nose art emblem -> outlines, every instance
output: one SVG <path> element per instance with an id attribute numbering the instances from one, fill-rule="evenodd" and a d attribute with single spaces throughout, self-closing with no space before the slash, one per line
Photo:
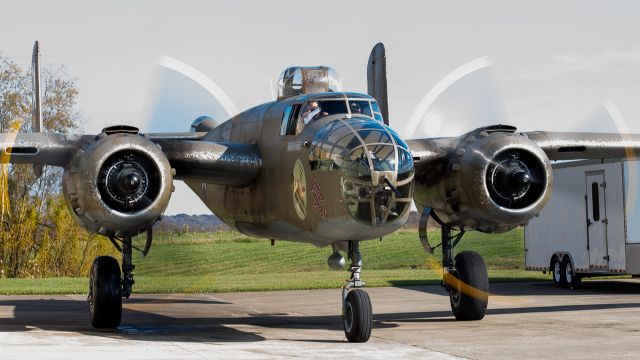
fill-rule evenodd
<path id="1" fill-rule="evenodd" d="M 295 163 L 293 170 L 292 181 L 292 189 L 293 201 L 294 207 L 298 216 L 303 221 L 306 217 L 307 210 L 306 181 L 304 168 L 299 158 Z"/>

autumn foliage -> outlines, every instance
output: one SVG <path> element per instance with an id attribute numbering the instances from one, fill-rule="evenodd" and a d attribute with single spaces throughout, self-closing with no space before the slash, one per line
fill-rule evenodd
<path id="1" fill-rule="evenodd" d="M 36 178 L 32 165 L 0 165 L 0 277 L 86 276 L 94 256 L 114 253 L 110 243 L 105 239 L 87 232 L 76 224 L 66 208 L 60 185 L 62 169 L 46 167 L 41 177 Z M 78 92 L 74 79 L 68 76 L 63 67 L 55 68 L 48 67 L 42 71 L 42 107 L 44 131 L 65 133 L 79 131 L 81 127 L 81 117 L 76 107 Z M 31 132 L 31 100 L 32 96 L 31 74 L 0 55 L 0 133 Z"/>

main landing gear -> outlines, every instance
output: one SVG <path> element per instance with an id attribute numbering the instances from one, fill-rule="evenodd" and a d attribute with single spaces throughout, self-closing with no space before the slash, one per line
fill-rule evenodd
<path id="1" fill-rule="evenodd" d="M 426 252 L 433 253 L 434 249 L 429 243 L 427 236 L 427 221 L 430 216 L 441 226 L 442 264 L 444 269 L 442 286 L 449 292 L 451 308 L 457 320 L 480 320 L 485 316 L 488 303 L 488 276 L 486 266 L 480 254 L 472 251 L 462 251 L 453 258 L 453 250 L 464 235 L 464 229 L 453 235 L 452 227 L 442 222 L 430 208 L 425 208 L 421 217 L 419 227 L 419 234 L 421 242 Z"/>
<path id="2" fill-rule="evenodd" d="M 471 251 L 463 251 L 459 253 L 453 259 L 453 250 L 464 234 L 464 230 L 452 236 L 452 230 L 450 226 L 446 225 L 441 225 L 442 251 L 442 263 L 444 268 L 443 283 L 444 288 L 449 292 L 451 308 L 457 320 L 480 320 L 485 316 L 488 303 L 488 276 L 485 263 L 482 258 L 478 253 Z"/>
<path id="3" fill-rule="evenodd" d="M 349 342 L 367 342 L 371 334 L 373 317 L 371 302 L 367 293 L 362 289 L 365 284 L 360 278 L 362 266 L 362 258 L 359 247 L 359 241 L 348 241 L 348 256 L 351 260 L 351 265 L 349 269 L 351 276 L 347 283 L 343 288 L 342 293 L 342 316 L 345 335 Z"/>
<path id="4" fill-rule="evenodd" d="M 121 323 L 122 311 L 122 297 L 128 298 L 132 291 L 132 287 L 134 283 L 133 275 L 133 271 L 135 267 L 132 263 L 132 242 L 131 237 L 126 237 L 122 239 L 122 246 L 118 245 L 112 237 L 111 241 L 122 254 L 122 271 L 116 259 L 109 256 L 101 256 L 94 259 L 90 272 L 89 293 L 87 300 L 90 307 L 91 323 L 94 328 L 103 329 L 117 328 Z M 145 249 L 147 252 L 150 242 L 149 237 Z"/>

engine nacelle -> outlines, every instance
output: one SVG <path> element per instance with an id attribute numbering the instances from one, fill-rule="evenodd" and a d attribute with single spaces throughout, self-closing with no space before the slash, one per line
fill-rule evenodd
<path id="1" fill-rule="evenodd" d="M 63 179 L 63 190 L 67 204 L 71 212 L 79 223 L 89 230 L 102 235 L 119 237 L 132 236 L 144 231 L 158 219 L 166 208 L 173 188 L 173 176 L 170 164 L 158 145 L 139 135 L 128 133 L 117 133 L 108 135 L 103 132 L 76 154 L 70 165 L 65 169 Z"/>
<path id="2" fill-rule="evenodd" d="M 507 127 L 498 127 L 477 130 L 466 135 L 452 148 L 448 150 L 448 164 L 437 179 L 416 179 L 415 200 L 419 207 L 430 206 L 442 222 L 456 227 L 492 233 L 507 231 L 515 227 L 524 225 L 541 211 L 549 199 L 552 185 L 552 173 L 549 159 L 539 146 L 524 136 Z"/>

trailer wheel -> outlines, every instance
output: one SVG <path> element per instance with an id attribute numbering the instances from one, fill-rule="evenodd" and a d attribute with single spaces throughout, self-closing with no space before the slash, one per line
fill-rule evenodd
<path id="1" fill-rule="evenodd" d="M 559 287 L 566 287 L 567 285 L 563 265 L 560 261 L 558 257 L 554 255 L 551 260 L 550 267 L 550 272 L 551 272 L 554 284 Z"/>
<path id="2" fill-rule="evenodd" d="M 565 256 L 562 263 L 562 272 L 564 276 L 565 280 L 565 286 L 566 286 L 572 289 L 579 287 L 581 283 L 581 278 L 579 275 L 575 274 L 574 267 L 569 257 Z"/>

